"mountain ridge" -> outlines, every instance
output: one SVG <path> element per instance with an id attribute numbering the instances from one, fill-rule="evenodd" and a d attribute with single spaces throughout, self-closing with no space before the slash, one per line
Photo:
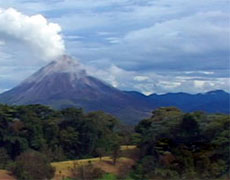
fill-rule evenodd
<path id="1" fill-rule="evenodd" d="M 157 104 L 157 106 L 175 106 L 186 112 L 199 111 L 203 111 L 211 113 L 225 113 L 229 114 L 230 112 L 230 93 L 227 92 L 222 90 L 214 90 L 203 93 L 191 94 L 182 92 L 176 93 L 168 93 L 160 95 L 153 94 L 149 95 L 149 98 Z"/>

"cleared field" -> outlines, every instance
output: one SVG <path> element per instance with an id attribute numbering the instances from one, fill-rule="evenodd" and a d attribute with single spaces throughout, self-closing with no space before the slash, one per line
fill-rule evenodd
<path id="1" fill-rule="evenodd" d="M 121 146 L 121 157 L 117 159 L 117 162 L 115 166 L 113 165 L 111 157 L 107 156 L 101 158 L 94 158 L 78 160 L 69 161 L 57 162 L 51 163 L 52 166 L 56 168 L 55 178 L 53 179 L 60 180 L 66 177 L 71 177 L 73 168 L 77 165 L 77 166 L 86 165 L 90 163 L 94 165 L 94 167 L 100 168 L 101 169 L 105 172 L 110 173 L 112 173 L 116 175 L 120 175 L 123 173 L 128 172 L 135 163 L 136 162 L 136 158 L 134 157 L 137 150 L 136 146 Z"/>
<path id="2" fill-rule="evenodd" d="M 65 177 L 71 177 L 72 172 L 71 171 L 74 167 L 75 164 L 79 165 L 77 166 L 84 165 L 85 165 L 89 163 L 89 162 L 93 163 L 101 161 L 100 160 L 100 158 L 92 158 L 88 159 L 76 160 L 69 161 L 57 162 L 51 163 L 52 166 L 56 168 L 55 177 L 55 179 L 59 179 Z M 112 161 L 110 157 L 102 157 L 102 161 Z"/>
<path id="3" fill-rule="evenodd" d="M 10 172 L 5 170 L 0 170 L 0 180 L 16 180 L 16 178 L 12 176 Z"/>

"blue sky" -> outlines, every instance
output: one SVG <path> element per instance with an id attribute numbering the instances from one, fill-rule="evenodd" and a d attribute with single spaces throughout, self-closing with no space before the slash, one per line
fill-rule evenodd
<path id="1" fill-rule="evenodd" d="M 187 92 L 191 93 L 204 92 L 216 89 L 223 89 L 229 92 L 230 84 L 229 71 L 230 41 L 230 4 L 228 0 L 112 0 L 9 0 L 0 2 L 0 92 L 12 88 L 41 67 L 51 61 L 55 54 L 64 52 L 74 57 L 87 67 L 88 73 L 101 79 L 123 90 L 136 90 L 145 93 Z M 23 21 L 22 26 L 29 27 L 24 29 L 10 20 L 12 14 L 18 17 L 18 21 Z M 34 25 L 34 21 L 41 22 L 41 25 Z M 9 11 L 9 7 L 14 9 Z"/>

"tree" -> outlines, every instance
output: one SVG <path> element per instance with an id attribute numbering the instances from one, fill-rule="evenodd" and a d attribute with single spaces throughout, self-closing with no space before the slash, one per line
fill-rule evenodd
<path id="1" fill-rule="evenodd" d="M 96 112 L 84 113 L 82 109 L 69 108 L 58 111 L 59 110 L 53 110 L 48 107 L 41 105 L 10 106 L 4 105 L 0 105 L 0 148 L 4 147 L 7 151 L 10 160 L 15 160 L 21 153 L 29 150 L 33 150 L 41 152 L 47 155 L 50 160 L 55 161 L 81 158 L 85 157 L 102 156 L 104 153 L 111 152 L 114 139 L 119 133 L 118 120 L 112 116 L 101 111 Z M 2 153 L 2 158 L 6 153 Z"/>
<path id="2" fill-rule="evenodd" d="M 214 114 L 211 115 L 199 112 L 183 113 L 175 108 L 170 107 L 168 108 L 160 108 L 153 111 L 153 115 L 148 119 L 143 120 L 136 126 L 135 131 L 141 135 L 139 146 L 141 151 L 141 158 L 136 167 L 136 175 L 141 178 L 144 173 L 147 178 L 152 179 L 155 177 L 160 177 L 164 179 L 170 179 L 174 178 L 179 179 L 214 179 L 228 173 L 229 169 L 229 150 L 230 138 L 229 134 L 230 120 L 230 115 Z M 152 156 L 156 164 L 149 166 L 144 160 L 147 156 Z M 148 167 L 152 167 L 152 169 L 148 169 Z"/>
<path id="3" fill-rule="evenodd" d="M 121 151 L 120 150 L 120 145 L 119 144 L 115 144 L 113 147 L 112 156 L 113 160 L 113 164 L 116 165 L 117 159 L 119 156 Z"/>
<path id="4" fill-rule="evenodd" d="M 103 157 L 105 154 L 105 149 L 102 147 L 98 147 L 97 149 L 96 147 L 96 152 L 100 159 L 101 162 L 102 155 Z"/>
<path id="5" fill-rule="evenodd" d="M 10 159 L 5 148 L 0 148 L 0 169 L 5 169 Z"/>
<path id="6" fill-rule="evenodd" d="M 27 152 L 23 153 L 19 156 L 18 156 L 16 160 L 15 165 L 12 169 L 13 174 L 19 179 L 22 180 L 38 180 L 51 179 L 54 175 L 55 170 L 50 164 L 50 163 L 44 155 L 40 153 L 35 151 L 30 151 L 32 152 Z"/>
<path id="7" fill-rule="evenodd" d="M 64 150 L 64 151 L 68 152 L 68 157 L 73 158 L 77 156 L 79 144 L 79 135 L 77 131 L 73 128 L 72 127 L 68 127 L 65 129 L 60 131 L 60 142 Z"/>

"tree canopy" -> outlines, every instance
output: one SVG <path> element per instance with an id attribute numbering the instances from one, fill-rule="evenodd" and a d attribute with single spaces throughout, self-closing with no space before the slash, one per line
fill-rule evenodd
<path id="1" fill-rule="evenodd" d="M 154 111 L 149 119 L 142 120 L 136 127 L 136 132 L 141 135 L 141 140 L 138 146 L 141 150 L 142 157 L 136 168 L 134 175 L 135 179 L 152 179 L 156 178 L 171 179 L 175 178 L 180 179 L 191 179 L 195 178 L 206 179 L 214 179 L 220 177 L 224 174 L 229 173 L 229 169 L 230 159 L 229 154 L 230 136 L 229 132 L 230 124 L 230 119 L 229 115 L 219 114 L 206 114 L 202 112 L 184 113 L 178 109 L 173 107 L 168 107 L 166 108 L 161 108 Z"/>
<path id="2" fill-rule="evenodd" d="M 42 105 L 12 106 L 0 105 L 0 154 L 0 158 L 4 158 L 8 157 L 9 159 L 14 160 L 22 153 L 30 149 L 49 155 L 50 160 L 55 161 L 70 159 L 75 159 L 85 157 L 97 156 L 96 148 L 104 148 L 104 151 L 112 151 L 114 140 L 117 137 L 118 133 L 116 129 L 119 123 L 119 121 L 114 117 L 103 112 L 84 113 L 82 109 L 69 108 L 58 111 Z"/>

